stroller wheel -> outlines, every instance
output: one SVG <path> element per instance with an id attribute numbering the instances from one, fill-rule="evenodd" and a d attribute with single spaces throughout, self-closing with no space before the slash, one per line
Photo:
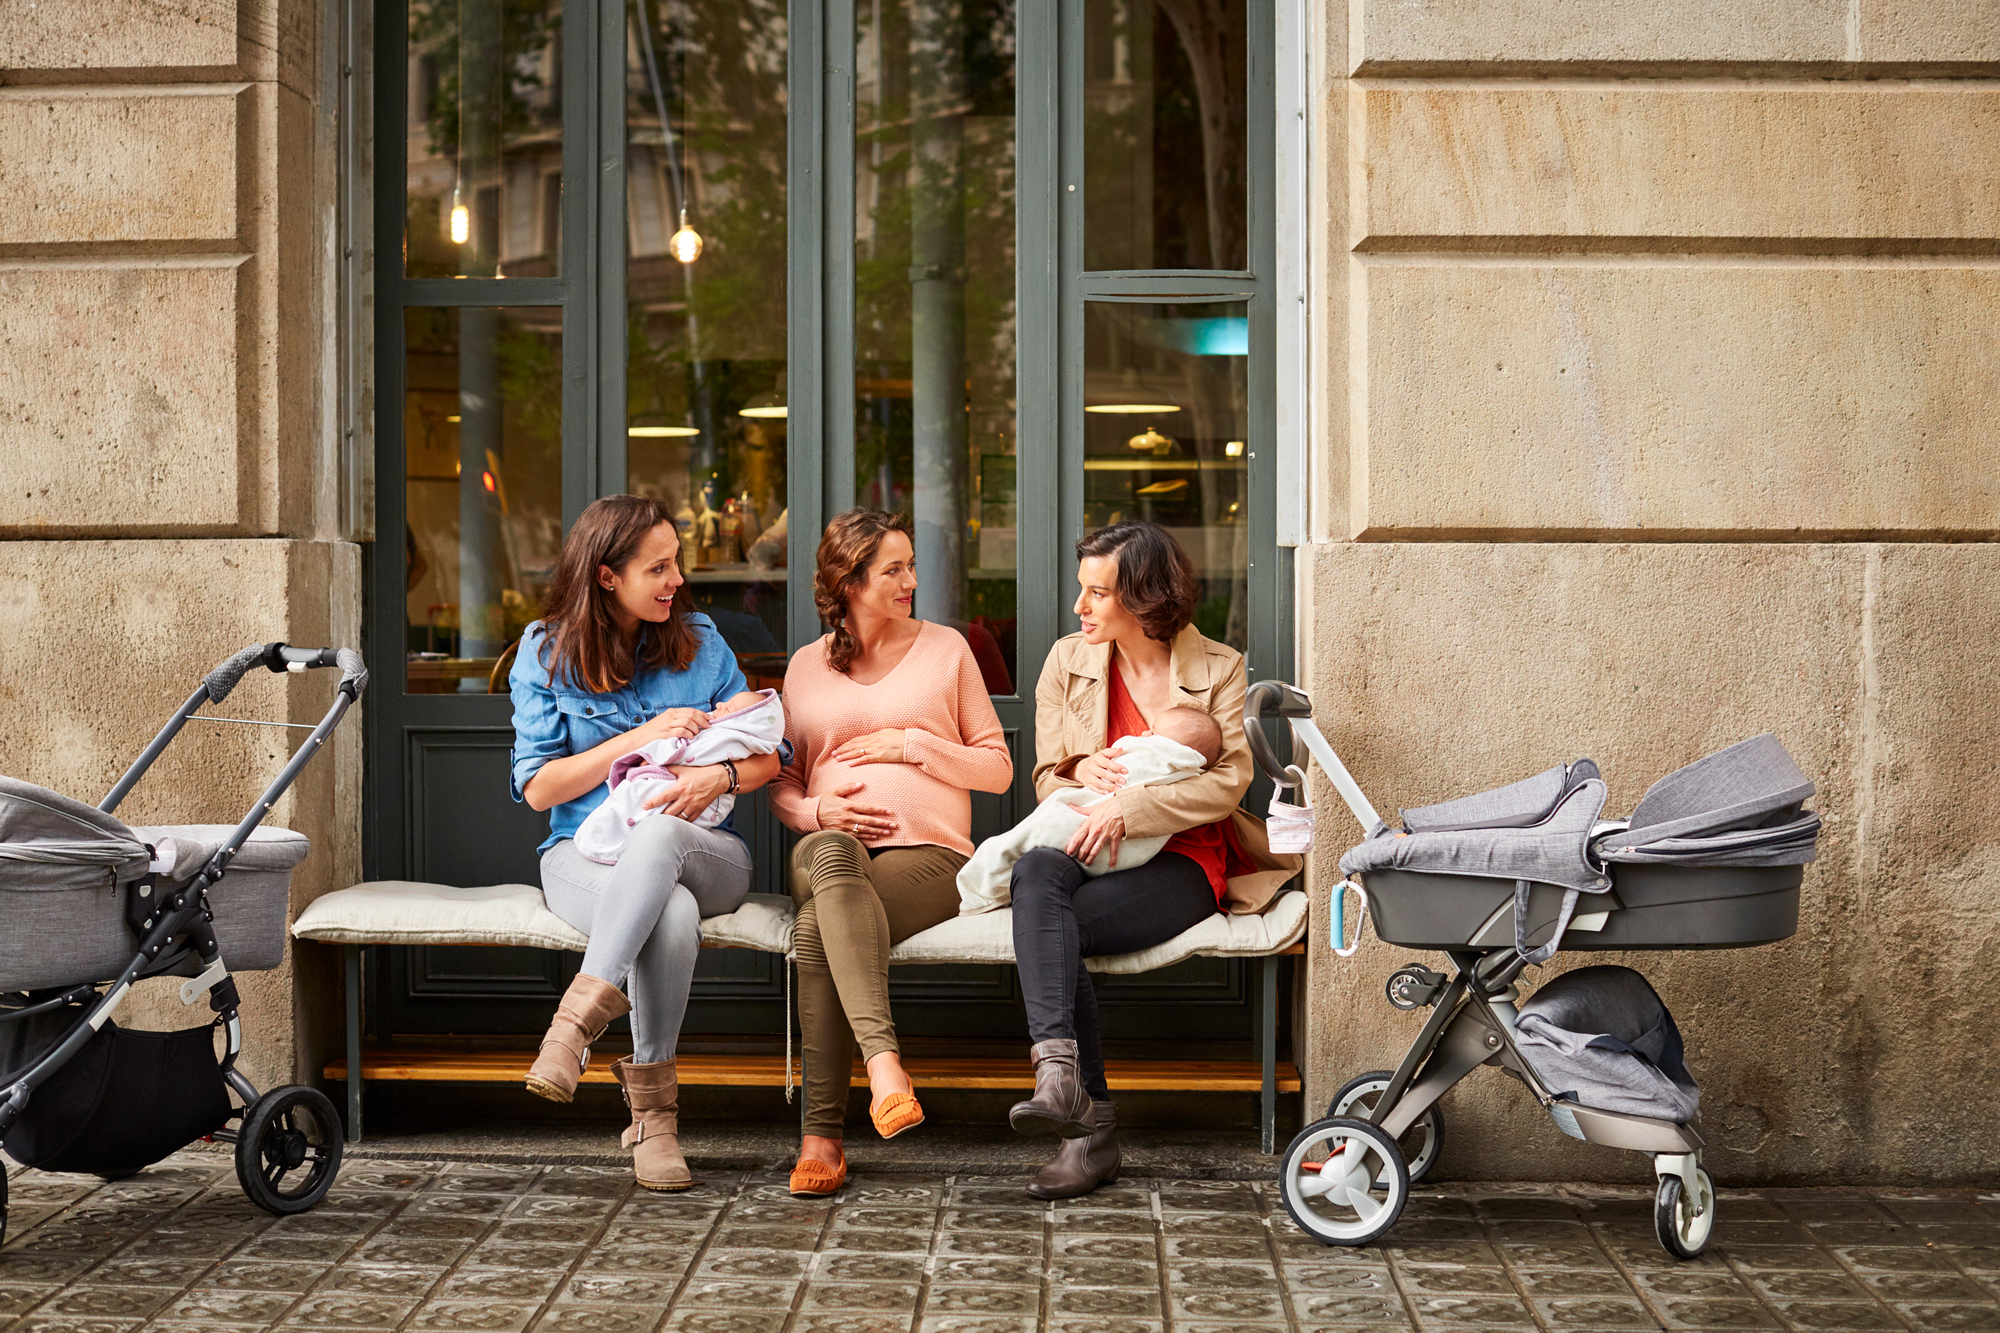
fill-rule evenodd
<path id="1" fill-rule="evenodd" d="M 264 1095 L 246 1111 L 235 1149 L 236 1171 L 247 1198 L 266 1211 L 281 1215 L 301 1213 L 315 1206 L 330 1189 L 341 1162 L 343 1142 L 341 1127 L 331 1101 L 316 1089 L 297 1085 L 276 1089 Z"/>
<path id="2" fill-rule="evenodd" d="M 1687 1198 L 1683 1180 L 1677 1173 L 1660 1177 L 1656 1194 L 1655 1217 L 1656 1235 L 1663 1248 L 1677 1259 L 1691 1260 L 1699 1256 L 1707 1244 L 1713 1229 L 1716 1207 L 1712 1181 L 1705 1169 L 1697 1168 L 1696 1177 L 1699 1197 L 1691 1201 Z"/>
<path id="3" fill-rule="evenodd" d="M 1438 1158 L 1444 1137 L 1444 1124 L 1440 1108 L 1434 1102 L 1397 1141 L 1406 1163 L 1409 1184 L 1414 1185 L 1425 1177 Z M 1370 1118 L 1380 1096 L 1387 1088 L 1393 1076 L 1391 1072 L 1379 1070 L 1359 1075 L 1345 1083 L 1334 1096 L 1327 1112 L 1328 1118 Z M 1378 1176 L 1377 1187 L 1386 1188 L 1387 1180 Z"/>
<path id="4" fill-rule="evenodd" d="M 1377 1239 L 1394 1225 L 1408 1198 L 1408 1176 L 1401 1152 L 1385 1132 L 1363 1120 L 1341 1118 L 1318 1121 L 1302 1130 L 1287 1150 L 1280 1167 L 1281 1196 L 1287 1211 L 1298 1226 L 1323 1244 L 1361 1247 Z"/>

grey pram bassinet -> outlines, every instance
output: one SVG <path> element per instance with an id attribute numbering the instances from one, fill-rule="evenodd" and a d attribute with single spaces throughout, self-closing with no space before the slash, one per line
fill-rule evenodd
<path id="1" fill-rule="evenodd" d="M 1802 867 L 1815 858 L 1819 816 L 1802 808 L 1815 788 L 1775 737 L 1767 733 L 1718 751 L 1657 781 L 1623 824 L 1600 821 L 1606 786 L 1589 759 L 1557 768 L 1512 786 L 1404 813 L 1405 833 L 1382 829 L 1341 857 L 1340 868 L 1366 885 L 1374 931 L 1386 942 L 1426 949 L 1486 948 L 1512 943 L 1533 962 L 1567 950 L 1661 950 L 1741 947 L 1775 942 L 1796 933 Z"/>
<path id="2" fill-rule="evenodd" d="M 128 886 L 148 875 L 153 849 L 170 849 L 176 871 L 162 878 L 162 891 L 197 874 L 230 836 L 230 825 L 128 826 L 111 814 L 33 784 L 0 775 L 0 935 L 0 991 L 24 991 L 114 979 L 131 959 L 135 943 L 124 917 Z M 233 971 L 267 970 L 282 963 L 291 870 L 309 854 L 307 838 L 284 828 L 257 827 L 208 893 L 218 933 L 229 943 L 228 964 Z M 169 975 L 191 975 L 200 970 L 199 960 L 193 955 L 161 971 Z"/>

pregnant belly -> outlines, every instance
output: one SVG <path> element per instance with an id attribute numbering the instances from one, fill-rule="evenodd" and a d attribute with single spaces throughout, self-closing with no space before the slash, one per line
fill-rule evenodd
<path id="1" fill-rule="evenodd" d="M 911 764 L 877 764 L 851 765 L 823 759 L 814 765 L 808 795 L 825 796 L 858 782 L 863 789 L 844 798 L 855 803 L 887 809 L 899 819 L 898 833 L 885 837 L 863 839 L 870 844 L 895 845 L 921 843 L 953 844 L 968 841 L 970 828 L 970 791 L 935 778 Z"/>

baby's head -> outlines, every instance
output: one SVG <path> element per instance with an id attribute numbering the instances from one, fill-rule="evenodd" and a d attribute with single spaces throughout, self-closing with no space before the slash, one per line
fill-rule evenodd
<path id="1" fill-rule="evenodd" d="M 1153 733 L 1194 749 L 1202 755 L 1204 767 L 1214 765 L 1221 752 L 1223 739 L 1220 725 L 1208 712 L 1192 706 L 1176 706 L 1165 711 L 1152 729 Z"/>

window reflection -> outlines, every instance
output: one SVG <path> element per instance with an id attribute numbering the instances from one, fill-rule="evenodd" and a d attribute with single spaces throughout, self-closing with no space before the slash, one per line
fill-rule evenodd
<path id="1" fill-rule="evenodd" d="M 1247 32 L 1245 0 L 1090 0 L 1085 6 L 1085 269 L 1090 270 L 1161 269 L 1244 270 L 1247 266 Z"/>
<path id="2" fill-rule="evenodd" d="M 716 623 L 754 687 L 780 685 L 784 669 L 787 544 L 786 475 L 786 6 L 783 0 L 628 0 L 625 80 L 627 137 L 628 489 L 662 499 L 676 513 L 693 600 Z M 684 234 L 700 237 L 698 253 Z"/>
<path id="3" fill-rule="evenodd" d="M 1248 306 L 1244 302 L 1157 305 L 1093 302 L 1085 305 L 1085 522 L 1090 529 L 1132 518 L 1167 527 L 1189 553 L 1204 583 L 1194 622 L 1203 635 L 1243 651 L 1247 642 L 1248 440 Z"/>
<path id="4" fill-rule="evenodd" d="M 536 308 L 412 308 L 405 311 L 406 615 L 407 689 L 414 693 L 487 693 L 503 652 L 537 614 L 561 544 L 561 309 Z"/>
<path id="5" fill-rule="evenodd" d="M 551 276 L 558 272 L 561 188 L 560 5 L 553 0 L 410 0 L 405 271 L 412 278 L 467 276 Z"/>
<path id="6" fill-rule="evenodd" d="M 1011 0 L 874 0 L 856 13 L 856 502 L 906 513 L 913 519 L 920 582 L 915 613 L 966 634 L 992 694 L 1012 694 L 1016 678 L 1015 635 L 1014 9 Z"/>

